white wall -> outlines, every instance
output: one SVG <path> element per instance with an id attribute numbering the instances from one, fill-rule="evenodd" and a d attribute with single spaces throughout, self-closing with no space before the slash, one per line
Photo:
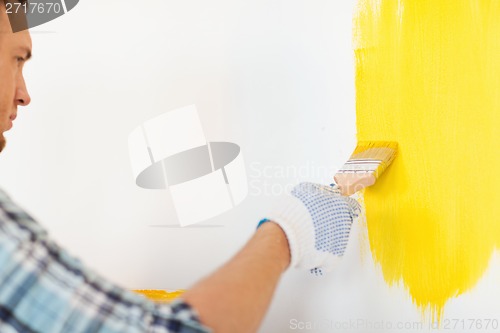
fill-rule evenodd
<path id="1" fill-rule="evenodd" d="M 186 288 L 229 258 L 253 232 L 256 223 L 266 212 L 270 196 L 263 193 L 271 187 L 276 192 L 301 180 L 328 182 L 355 145 L 355 123 L 351 28 L 352 1 L 310 0 L 203 1 L 199 0 L 168 1 L 152 0 L 145 5 L 137 1 L 85 0 L 65 16 L 33 30 L 34 58 L 25 71 L 33 102 L 21 111 L 12 131 L 7 133 L 8 145 L 0 160 L 1 186 L 7 190 L 48 228 L 55 239 L 104 275 L 128 288 L 141 289 L 167 289 Z M 242 147 L 249 175 L 250 195 L 241 206 L 202 224 L 211 227 L 176 228 L 176 215 L 168 192 L 145 190 L 135 187 L 129 164 L 127 140 L 130 131 L 145 120 L 172 109 L 193 103 L 197 104 L 208 140 L 233 141 Z M 261 332 L 291 332 L 290 319 L 321 322 L 325 326 L 313 332 L 333 332 L 325 320 L 349 323 L 358 319 L 386 320 L 395 323 L 420 321 L 420 314 L 402 288 L 388 288 L 370 258 L 364 226 L 357 223 L 344 261 L 335 272 L 320 280 L 294 270 L 286 273 Z M 492 269 L 473 292 L 452 301 L 445 314 L 447 318 L 498 318 L 500 265 L 496 258 Z M 422 332 L 418 328 L 393 331 Z"/>

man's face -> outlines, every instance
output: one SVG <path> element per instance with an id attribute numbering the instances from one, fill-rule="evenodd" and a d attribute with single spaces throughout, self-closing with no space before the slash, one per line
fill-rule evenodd
<path id="1" fill-rule="evenodd" d="M 30 97 L 27 91 L 22 71 L 25 63 L 29 58 L 31 54 L 32 42 L 28 30 L 21 31 L 13 34 L 11 29 L 3 0 L 0 0 L 0 152 L 5 147 L 5 139 L 3 133 L 11 128 L 17 115 L 17 108 L 19 105 L 24 106 L 30 104 Z"/>

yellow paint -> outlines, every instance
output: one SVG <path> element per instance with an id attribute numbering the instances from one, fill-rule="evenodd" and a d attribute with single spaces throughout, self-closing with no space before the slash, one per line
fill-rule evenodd
<path id="1" fill-rule="evenodd" d="M 147 297 L 147 298 L 156 302 L 165 303 L 169 303 L 180 296 L 184 293 L 184 290 L 179 290 L 170 292 L 163 290 L 132 290 L 135 292 L 143 295 Z"/>
<path id="2" fill-rule="evenodd" d="M 423 311 L 430 310 L 435 319 L 441 318 L 446 301 L 473 288 L 487 268 L 490 257 L 500 242 L 500 202 L 498 193 L 500 186 L 500 0 L 359 0 L 355 19 L 354 39 L 356 63 L 357 125 L 359 140 L 375 140 L 398 141 L 400 150 L 396 159 L 374 187 L 365 191 L 368 234 L 373 257 L 380 264 L 386 281 L 392 285 L 401 281 L 408 290 L 413 300 Z"/>

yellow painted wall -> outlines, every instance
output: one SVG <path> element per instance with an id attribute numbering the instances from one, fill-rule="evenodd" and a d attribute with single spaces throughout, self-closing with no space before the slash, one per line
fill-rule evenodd
<path id="1" fill-rule="evenodd" d="M 354 38 L 356 64 L 357 126 L 358 140 L 383 140 L 399 142 L 400 152 L 394 163 L 373 188 L 367 190 L 365 194 L 369 240 L 373 258 L 380 264 L 386 281 L 391 284 L 402 281 L 416 304 L 423 310 L 430 310 L 433 315 L 441 316 L 446 301 L 473 288 L 487 268 L 490 257 L 500 241 L 500 156 L 500 0 L 359 0 L 355 17 Z"/>

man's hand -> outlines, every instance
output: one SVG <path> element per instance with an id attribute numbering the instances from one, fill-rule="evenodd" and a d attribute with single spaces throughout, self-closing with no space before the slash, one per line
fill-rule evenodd
<path id="1" fill-rule="evenodd" d="M 321 275 L 325 272 L 331 270 L 340 257 L 344 254 L 348 241 L 353 219 L 359 215 L 361 208 L 357 201 L 351 198 L 341 196 L 339 188 L 310 183 L 301 183 L 293 188 L 291 195 L 286 197 L 266 218 L 266 219 L 279 225 L 285 233 L 290 247 L 291 261 L 290 266 L 310 270 L 313 274 Z"/>

